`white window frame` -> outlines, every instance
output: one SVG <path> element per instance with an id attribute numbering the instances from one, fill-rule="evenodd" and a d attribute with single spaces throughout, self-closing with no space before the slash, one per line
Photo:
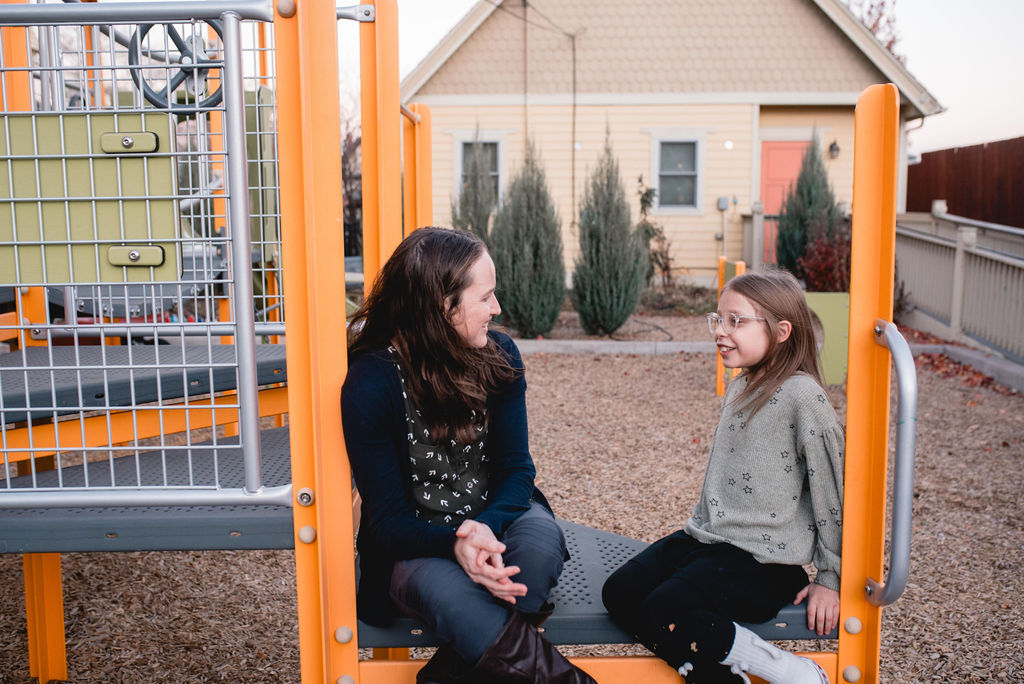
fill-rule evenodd
<path id="1" fill-rule="evenodd" d="M 452 136 L 453 147 L 452 194 L 453 201 L 457 201 L 461 193 L 463 169 L 463 149 L 465 143 L 471 143 L 478 138 L 480 143 L 497 143 L 498 189 L 497 205 L 501 205 L 503 194 L 508 182 L 508 173 L 506 165 L 507 138 L 513 132 L 508 129 L 474 129 L 449 130 L 445 132 Z"/>
<path id="2" fill-rule="evenodd" d="M 651 136 L 650 171 L 651 185 L 657 190 L 652 213 L 666 215 L 698 216 L 703 214 L 703 193 L 705 172 L 705 151 L 708 129 L 650 129 L 646 131 Z M 660 178 L 662 143 L 691 143 L 695 145 L 695 169 L 696 173 L 695 190 L 695 206 L 661 205 Z"/>

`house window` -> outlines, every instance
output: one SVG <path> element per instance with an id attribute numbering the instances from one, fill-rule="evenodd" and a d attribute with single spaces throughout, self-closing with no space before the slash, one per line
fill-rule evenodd
<path id="1" fill-rule="evenodd" d="M 500 198 L 500 182 L 498 142 L 490 142 L 480 141 L 479 143 L 469 142 L 462 142 L 462 149 L 461 189 L 468 185 L 468 176 L 475 151 L 479 150 L 481 156 L 483 168 L 490 177 L 496 204 Z"/>
<path id="2" fill-rule="evenodd" d="M 657 202 L 660 207 L 673 207 L 696 208 L 698 193 L 698 150 L 696 141 L 661 141 L 659 147 Z"/>

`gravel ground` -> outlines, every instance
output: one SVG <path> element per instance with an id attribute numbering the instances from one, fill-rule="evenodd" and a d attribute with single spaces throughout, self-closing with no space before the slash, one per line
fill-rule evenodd
<path id="1" fill-rule="evenodd" d="M 930 357 L 919 364 L 919 417 L 911 581 L 903 598 L 883 613 L 882 682 L 1024 682 L 1024 515 L 1017 500 L 1024 486 L 1024 399 L 956 365 Z M 69 668 L 72 682 L 295 682 L 299 681 L 293 558 L 289 551 L 64 554 L 63 561 Z M 650 541 L 679 527 L 699 494 L 706 453 L 720 404 L 713 390 L 713 359 L 710 355 L 620 356 L 534 354 L 527 357 L 532 447 L 542 487 L 560 517 Z M 0 668 L 0 683 L 29 683 L 20 558 L 0 554 Z M 703 318 L 635 317 L 615 337 L 623 339 L 708 340 Z M 570 313 L 551 337 L 579 337 Z M 621 647 L 576 647 L 575 654 L 624 652 Z M 829 392 L 841 415 L 844 410 L 843 387 Z M 828 642 L 798 646 L 835 648 Z"/>

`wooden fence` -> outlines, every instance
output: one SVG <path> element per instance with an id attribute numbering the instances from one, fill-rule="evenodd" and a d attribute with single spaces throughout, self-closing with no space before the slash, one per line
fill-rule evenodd
<path id="1" fill-rule="evenodd" d="M 907 212 L 930 211 L 933 200 L 945 200 L 950 214 L 965 216 L 984 221 L 1024 228 L 1024 162 L 1024 137 L 1013 139 L 924 153 L 920 163 L 909 167 L 907 185 Z"/>

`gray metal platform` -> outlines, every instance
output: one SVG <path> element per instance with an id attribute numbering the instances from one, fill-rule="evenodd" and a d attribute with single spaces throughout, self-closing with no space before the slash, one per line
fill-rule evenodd
<path id="1" fill-rule="evenodd" d="M 0 423 L 6 424 L 50 418 L 67 413 L 135 406 L 170 398 L 194 396 L 235 389 L 239 386 L 236 374 L 237 359 L 234 345 L 187 344 L 169 345 L 78 346 L 29 347 L 23 350 L 0 354 L 0 386 L 3 392 L 0 407 Z M 287 378 L 284 344 L 256 344 L 257 384 L 262 385 L 285 382 Z"/>
<path id="2" fill-rule="evenodd" d="M 0 509 L 0 553 L 176 550 L 285 549 L 294 547 L 291 508 L 286 506 L 253 505 L 249 506 L 160 506 Z M 215 474 L 222 487 L 237 488 L 244 484 L 243 456 L 235 438 L 224 438 L 216 450 L 172 448 L 140 454 L 138 472 L 134 456 L 114 459 L 113 480 L 119 486 L 137 486 L 141 478 L 141 485 L 158 485 L 164 483 L 171 486 L 187 484 L 190 461 L 195 485 L 213 484 Z M 288 427 L 261 431 L 262 478 L 265 486 L 285 485 L 291 481 Z M 90 463 L 88 472 L 91 487 L 111 486 L 111 470 L 109 462 Z M 65 486 L 81 486 L 86 474 L 82 466 L 61 468 Z M 37 486 L 56 486 L 57 470 L 36 473 Z M 11 488 L 18 489 L 31 486 L 30 475 L 11 479 Z"/>
<path id="3" fill-rule="evenodd" d="M 635 639 L 617 626 L 608 616 L 601 599 L 601 589 L 607 577 L 627 560 L 648 545 L 644 542 L 559 519 L 571 558 L 566 564 L 558 585 L 554 590 L 551 599 L 555 604 L 555 611 L 543 626 L 545 636 L 554 644 L 605 644 L 634 643 Z M 423 625 L 409 618 L 401 618 L 388 628 L 378 628 L 359 621 L 358 638 L 360 647 L 420 647 L 438 645 L 435 636 Z M 774 620 L 765 623 L 744 625 L 763 637 L 771 640 L 837 638 L 837 631 L 821 637 L 806 628 L 806 611 L 803 604 L 799 606 L 787 605 Z"/>

